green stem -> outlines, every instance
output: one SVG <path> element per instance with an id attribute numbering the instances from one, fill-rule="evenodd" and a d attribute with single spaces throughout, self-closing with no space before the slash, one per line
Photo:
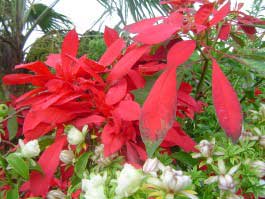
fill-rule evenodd
<path id="1" fill-rule="evenodd" d="M 209 61 L 210 60 L 206 59 L 204 64 L 203 67 L 200 79 L 196 89 L 195 98 L 197 100 L 198 100 L 203 96 L 201 95 L 200 94 L 202 88 L 203 82 L 205 78 L 207 69 L 208 67 Z"/>

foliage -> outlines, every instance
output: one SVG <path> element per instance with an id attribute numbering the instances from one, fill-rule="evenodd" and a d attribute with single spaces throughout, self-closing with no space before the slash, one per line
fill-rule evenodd
<path id="1" fill-rule="evenodd" d="M 0 51 L 0 64 L 2 72 L 11 72 L 13 66 L 24 61 L 24 46 L 29 37 L 34 30 L 38 27 L 44 32 L 50 31 L 54 29 L 68 29 L 71 24 L 67 17 L 61 14 L 56 12 L 52 9 L 58 2 L 58 0 L 55 1 L 49 6 L 39 3 L 34 4 L 28 1 L 24 0 L 19 1 L 13 0 L 1 0 L 0 3 L 0 42 L 1 46 Z"/>
<path id="2" fill-rule="evenodd" d="M 261 159 L 264 155 L 264 104 L 258 111 L 256 107 L 264 100 L 264 90 L 259 88 L 263 82 L 263 70 L 257 66 L 253 68 L 247 59 L 261 60 L 249 47 L 261 45 L 255 39 L 258 34 L 256 26 L 262 26 L 264 21 L 241 12 L 240 4 L 231 11 L 230 1 L 203 2 L 199 8 L 193 7 L 196 1 L 188 0 L 183 5 L 183 1 L 164 1 L 172 9 L 168 15 L 139 21 L 126 27 L 121 37 L 114 29 L 106 27 L 103 36 L 107 49 L 97 62 L 85 56 L 78 57 L 79 39 L 75 30 L 68 32 L 64 38 L 60 53 L 49 55 L 44 63 L 39 61 L 18 65 L 14 68 L 27 70 L 31 72 L 5 75 L 2 82 L 9 85 L 32 84 L 31 90 L 13 99 L 10 103 L 9 114 L 5 113 L 3 125 L 3 154 L 1 159 L 3 188 L 3 195 L 18 195 L 18 189 L 23 198 L 31 197 L 92 198 L 198 198 L 246 198 L 262 195 L 263 188 L 259 180 L 264 177 L 264 163 Z M 10 133 L 7 122 L 13 115 L 17 116 L 17 133 Z M 248 106 L 254 107 L 253 115 L 248 115 Z M 247 82 L 242 75 L 250 73 Z M 19 148 L 9 141 L 18 142 Z M 134 38 L 124 38 L 132 33 Z M 17 176 L 21 176 L 17 184 Z M 252 87 L 253 95 L 249 94 Z M 22 168 L 16 165 L 21 164 Z"/>

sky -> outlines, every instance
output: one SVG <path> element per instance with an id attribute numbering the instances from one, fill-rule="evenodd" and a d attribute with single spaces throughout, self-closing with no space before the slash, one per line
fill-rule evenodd
<path id="1" fill-rule="evenodd" d="M 95 22 L 100 16 L 104 11 L 104 8 L 96 1 L 98 0 L 60 0 L 59 2 L 54 8 L 56 11 L 65 15 L 73 22 L 78 33 L 81 34 L 90 29 Z M 112 17 L 108 17 L 104 22 L 103 26 L 106 25 L 110 27 L 114 27 L 117 23 L 119 19 L 117 15 L 113 15 Z M 26 44 L 26 47 L 33 43 L 38 37 L 42 36 L 42 33 L 39 31 L 35 31 L 31 36 Z M 244 9 L 248 9 L 253 1 L 254 0 L 237 0 L 237 2 L 244 2 Z M 55 0 L 37 0 L 34 2 L 38 2 L 43 3 L 47 5 L 49 5 Z M 232 4 L 236 2 L 236 0 L 232 0 Z M 97 27 L 93 28 L 97 30 L 99 29 L 98 25 Z"/>

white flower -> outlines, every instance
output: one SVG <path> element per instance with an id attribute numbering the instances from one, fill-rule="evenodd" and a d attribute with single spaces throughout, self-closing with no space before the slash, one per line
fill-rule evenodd
<path id="1" fill-rule="evenodd" d="M 66 197 L 64 193 L 60 190 L 59 189 L 57 190 L 53 190 L 49 191 L 47 195 L 47 199 L 65 199 Z"/>
<path id="2" fill-rule="evenodd" d="M 61 152 L 59 157 L 62 162 L 66 164 L 68 164 L 72 163 L 75 156 L 74 155 L 73 151 L 71 150 L 65 150 L 61 151 Z"/>
<path id="3" fill-rule="evenodd" d="M 261 136 L 260 135 L 259 143 L 264 149 L 265 147 L 265 135 Z"/>
<path id="4" fill-rule="evenodd" d="M 144 165 L 143 166 L 143 171 L 144 173 L 148 173 L 152 175 L 154 177 L 158 176 L 157 175 L 157 173 L 159 170 L 163 170 L 165 166 L 156 158 L 152 159 L 147 159 Z"/>
<path id="5" fill-rule="evenodd" d="M 77 145 L 83 142 L 84 142 L 85 138 L 84 134 L 76 128 L 73 126 L 68 130 L 67 139 L 69 144 L 73 145 Z"/>
<path id="6" fill-rule="evenodd" d="M 163 183 L 167 188 L 168 189 L 174 192 L 178 192 L 185 189 L 187 186 L 191 185 L 192 182 L 190 176 L 183 175 L 183 172 L 181 171 L 177 171 L 173 169 L 170 167 L 166 167 L 164 170 L 162 176 L 161 174 L 161 179 Z"/>
<path id="7" fill-rule="evenodd" d="M 265 175 L 265 162 L 261 161 L 258 161 L 260 160 L 254 162 L 250 165 L 255 169 L 256 169 L 258 177 L 263 178 Z"/>
<path id="8" fill-rule="evenodd" d="M 225 175 L 223 175 L 219 176 L 218 183 L 218 185 L 219 189 L 224 190 L 228 190 L 234 192 L 235 190 L 235 184 L 232 176 L 227 174 Z"/>
<path id="9" fill-rule="evenodd" d="M 34 140 L 30 141 L 25 144 L 24 143 L 20 138 L 19 140 L 19 144 L 21 149 L 21 153 L 23 157 L 30 158 L 38 156 L 40 152 L 40 148 L 38 142 L 38 140 Z"/>
<path id="10" fill-rule="evenodd" d="M 117 186 L 115 191 L 116 193 L 116 198 L 122 198 L 127 197 L 131 195 L 136 192 L 139 188 L 143 179 L 143 175 L 141 171 L 142 170 L 135 169 L 132 165 L 128 164 L 125 164 L 124 167 L 120 173 L 120 174 L 117 180 Z"/>
<path id="11" fill-rule="evenodd" d="M 104 176 L 102 176 L 98 174 L 99 175 L 92 175 L 91 174 L 90 179 L 82 179 L 82 189 L 85 193 L 84 195 L 85 199 L 106 199 L 106 197 L 104 191 L 104 185 L 107 177 L 106 173 Z"/>

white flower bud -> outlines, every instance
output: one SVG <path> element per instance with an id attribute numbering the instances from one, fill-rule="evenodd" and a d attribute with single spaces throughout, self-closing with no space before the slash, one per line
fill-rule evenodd
<path id="1" fill-rule="evenodd" d="M 99 175 L 92 175 L 91 174 L 90 179 L 82 179 L 82 191 L 85 192 L 84 197 L 86 199 L 106 199 L 106 197 L 104 192 L 105 180 L 106 182 L 107 175 L 102 176 L 98 174 Z"/>
<path id="2" fill-rule="evenodd" d="M 154 177 L 158 176 L 157 175 L 157 173 L 159 170 L 163 170 L 164 166 L 157 158 L 153 158 L 155 159 L 147 159 L 144 165 L 143 166 L 143 172 L 145 173 L 149 173 Z"/>
<path id="3" fill-rule="evenodd" d="M 203 157 L 210 157 L 212 154 L 214 146 L 214 144 L 206 140 L 201 140 L 198 146 L 199 149 Z"/>
<path id="4" fill-rule="evenodd" d="M 218 185 L 219 189 L 224 190 L 235 191 L 235 184 L 233 179 L 231 175 L 225 174 L 227 175 L 223 175 L 219 176 L 218 181 Z"/>
<path id="5" fill-rule="evenodd" d="M 19 143 L 21 150 L 21 154 L 23 157 L 30 158 L 38 156 L 40 152 L 40 148 L 38 142 L 38 140 L 34 140 L 30 141 L 25 144 L 24 143 L 21 139 L 19 139 Z"/>
<path id="6" fill-rule="evenodd" d="M 70 164 L 72 163 L 75 156 L 74 155 L 73 151 L 71 150 L 65 150 L 61 151 L 61 152 L 59 157 L 62 162 L 66 164 Z"/>
<path id="7" fill-rule="evenodd" d="M 259 144 L 264 148 L 265 148 L 265 136 L 263 135 L 264 136 L 260 136 Z"/>
<path id="8" fill-rule="evenodd" d="M 142 170 L 135 169 L 132 165 L 128 164 L 125 164 L 124 167 L 120 173 L 120 174 L 117 180 L 117 186 L 115 191 L 116 193 L 116 198 L 122 198 L 127 197 L 131 195 L 136 192 L 139 188 L 143 179 L 143 175 L 141 171 Z"/>
<path id="9" fill-rule="evenodd" d="M 47 195 L 47 199 L 65 199 L 66 197 L 66 196 L 62 191 L 58 189 L 59 190 L 53 190 L 49 191 Z"/>
<path id="10" fill-rule="evenodd" d="M 85 138 L 83 134 L 83 133 L 73 126 L 69 129 L 67 136 L 68 143 L 72 145 L 77 145 L 83 142 L 84 142 Z"/>
<path id="11" fill-rule="evenodd" d="M 169 167 L 166 167 L 163 172 L 161 179 L 163 183 L 169 190 L 174 192 L 178 192 L 185 189 L 188 186 L 192 183 L 190 176 L 183 175 L 183 172 L 181 171 L 177 171 Z"/>
<path id="12" fill-rule="evenodd" d="M 261 161 L 256 161 L 252 163 L 251 166 L 255 169 L 256 169 L 258 177 L 263 178 L 265 175 L 265 162 Z"/>

